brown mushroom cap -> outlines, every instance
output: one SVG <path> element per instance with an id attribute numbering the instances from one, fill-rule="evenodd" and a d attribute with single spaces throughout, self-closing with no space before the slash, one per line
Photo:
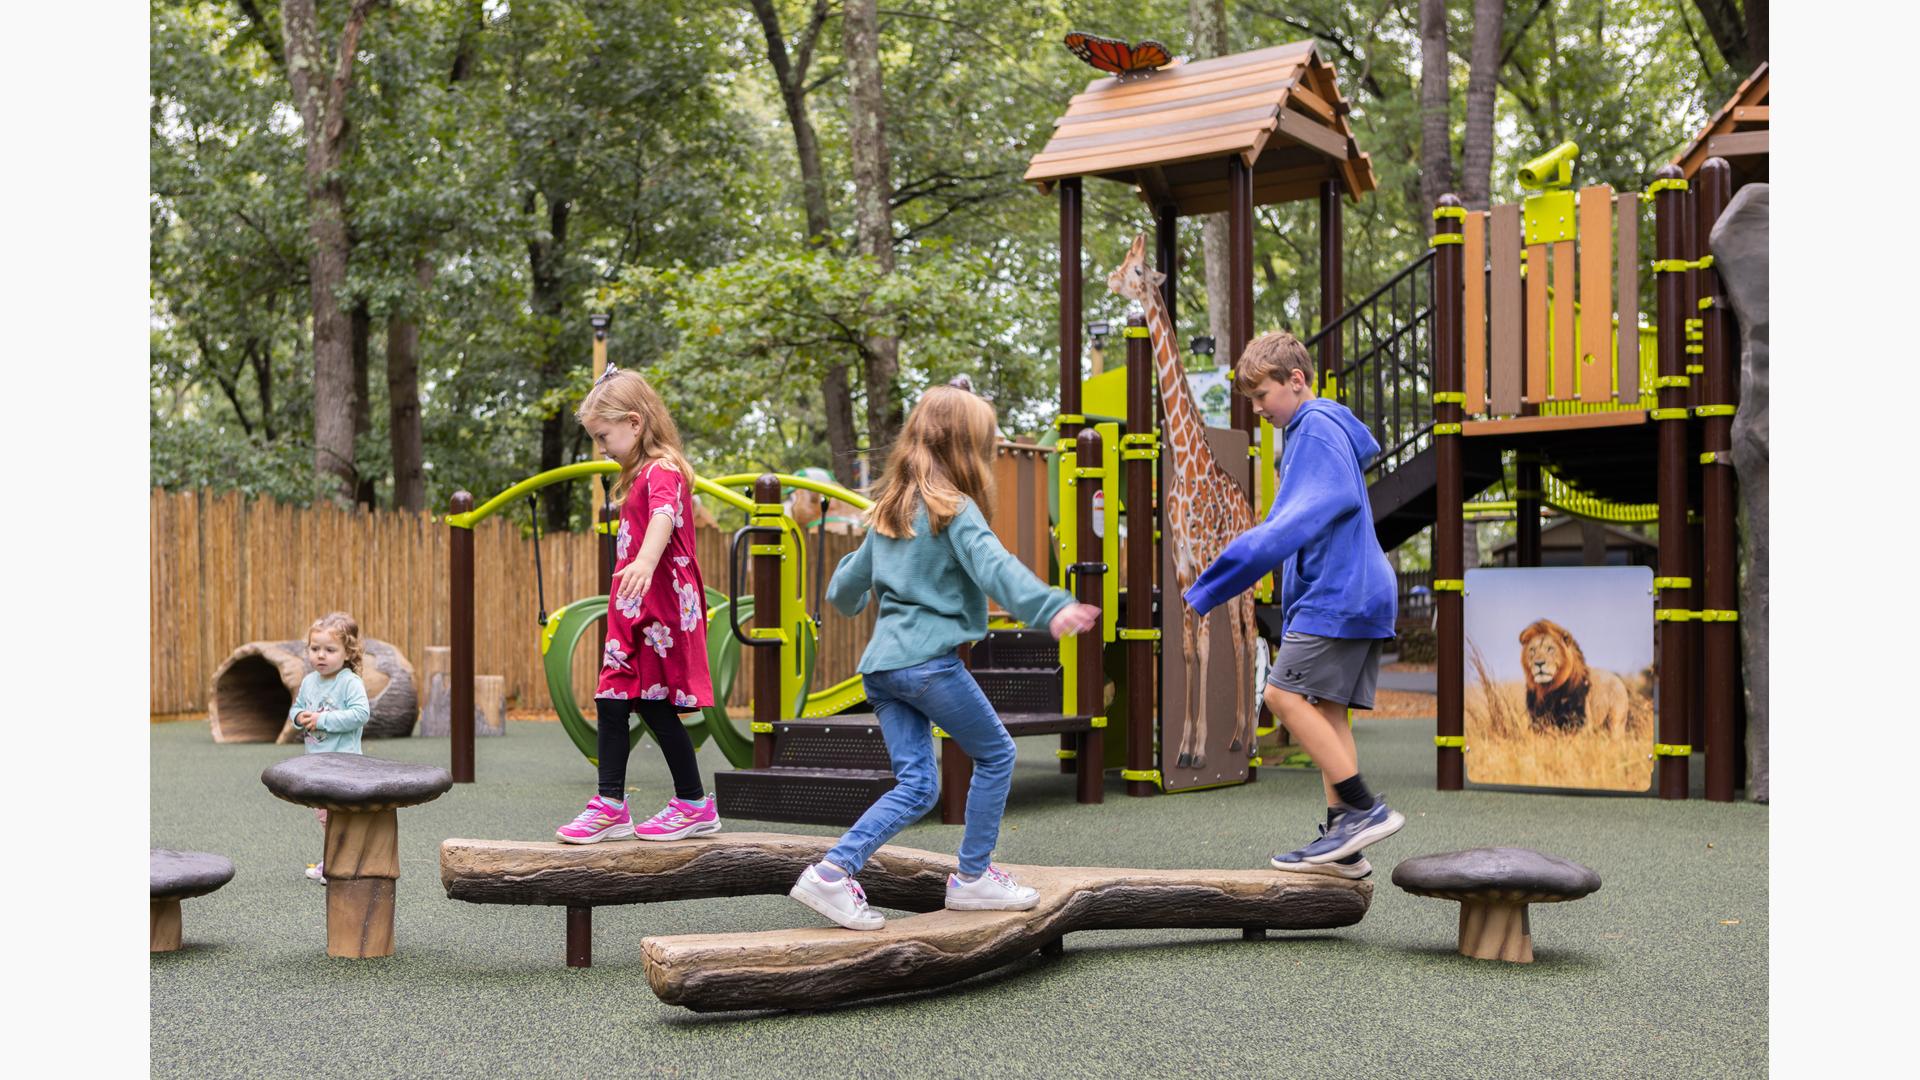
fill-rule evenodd
<path id="1" fill-rule="evenodd" d="M 178 900 L 202 895 L 217 890 L 233 878 L 236 869 L 230 859 L 216 854 L 201 852 L 186 852 L 164 849 L 150 849 L 150 890 L 152 900 Z"/>
<path id="2" fill-rule="evenodd" d="M 1393 884 L 1413 894 L 1462 901 L 1474 900 L 1516 903 L 1557 902 L 1581 898 L 1601 887 L 1601 879 L 1593 870 L 1573 861 L 1523 848 L 1497 847 L 1424 855 L 1400 862 L 1391 875 Z"/>
<path id="3" fill-rule="evenodd" d="M 359 812 L 383 810 L 429 802 L 452 788 L 452 778 L 447 771 L 435 766 L 400 762 L 349 753 L 317 753 L 290 758 L 265 769 L 261 775 L 262 783 L 276 796 L 287 801 L 323 809 Z"/>

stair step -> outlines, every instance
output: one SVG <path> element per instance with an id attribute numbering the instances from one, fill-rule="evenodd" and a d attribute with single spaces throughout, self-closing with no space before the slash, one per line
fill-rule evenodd
<path id="1" fill-rule="evenodd" d="M 1031 668 L 1056 668 L 1060 665 L 1058 644 L 1045 629 L 1024 628 L 1015 630 L 994 630 L 972 647 L 971 664 L 980 668 L 1010 669 Z"/>
<path id="2" fill-rule="evenodd" d="M 1019 737 L 1089 731 L 1093 729 L 1094 715 L 1062 715 L 1056 711 L 1037 713 L 1001 713 L 999 718 L 1011 736 Z"/>
<path id="3" fill-rule="evenodd" d="M 1002 713 L 1057 713 L 1061 711 L 1063 698 L 1062 669 L 1057 666 L 1050 668 L 1011 668 L 975 667 L 970 672 L 995 710 Z"/>
<path id="4" fill-rule="evenodd" d="M 876 718 L 870 712 L 777 722 L 774 726 L 774 749 L 772 763 L 775 767 L 847 770 L 875 770 L 890 772 L 891 760 Z"/>
<path id="5" fill-rule="evenodd" d="M 849 826 L 897 782 L 889 771 L 864 769 L 768 768 L 716 772 L 716 795 L 721 812 L 725 818 L 789 823 Z"/>

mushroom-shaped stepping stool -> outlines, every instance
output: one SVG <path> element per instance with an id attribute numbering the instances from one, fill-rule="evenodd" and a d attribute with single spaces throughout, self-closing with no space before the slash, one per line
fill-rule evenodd
<path id="1" fill-rule="evenodd" d="M 1399 862 L 1392 874 L 1392 882 L 1406 892 L 1460 902 L 1458 951 L 1468 957 L 1529 963 L 1533 961 L 1528 904 L 1576 900 L 1601 888 L 1599 875 L 1585 865 L 1524 848 L 1495 847 L 1425 855 Z"/>
<path id="2" fill-rule="evenodd" d="M 394 882 L 399 875 L 397 844 L 397 809 L 433 800 L 450 789 L 453 780 L 445 769 L 345 753 L 320 753 L 291 758 L 266 769 L 260 778 L 269 791 L 283 800 L 328 811 L 324 855 L 327 895 L 328 955 L 359 958 L 387 956 L 393 952 Z"/>
<path id="3" fill-rule="evenodd" d="M 226 857 L 209 853 L 150 849 L 151 924 L 149 952 L 165 952 L 179 950 L 182 938 L 181 900 L 210 893 L 224 886 L 235 874 L 234 864 Z"/>

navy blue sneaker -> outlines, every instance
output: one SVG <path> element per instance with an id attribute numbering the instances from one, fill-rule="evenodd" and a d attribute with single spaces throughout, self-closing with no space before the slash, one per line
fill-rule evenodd
<path id="1" fill-rule="evenodd" d="M 1328 864 L 1360 851 L 1364 847 L 1397 832 L 1405 823 L 1404 816 L 1390 809 L 1381 798 L 1376 796 L 1374 806 L 1366 811 L 1345 809 L 1317 840 L 1300 850 L 1301 858 L 1307 863 Z"/>
<path id="2" fill-rule="evenodd" d="M 1303 849 L 1271 857 L 1270 866 L 1277 870 L 1296 872 L 1327 874 L 1355 880 L 1366 878 L 1372 874 L 1372 866 L 1359 851 L 1329 863 L 1313 863 L 1305 861 Z M 1322 823 L 1318 826 L 1321 837 L 1325 836 L 1328 827 Z"/>

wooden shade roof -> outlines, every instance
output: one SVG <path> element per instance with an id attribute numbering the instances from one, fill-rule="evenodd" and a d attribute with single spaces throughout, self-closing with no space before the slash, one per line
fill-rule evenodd
<path id="1" fill-rule="evenodd" d="M 1090 175 L 1134 185 L 1149 204 L 1175 207 L 1180 215 L 1227 211 L 1230 197 L 1224 159 L 1238 155 L 1253 171 L 1253 202 L 1260 205 L 1316 196 L 1322 180 L 1339 179 L 1352 199 L 1377 187 L 1369 157 L 1355 143 L 1332 67 L 1318 56 L 1310 40 L 1171 66 L 1128 78 L 1099 77 L 1073 98 L 1046 146 L 1032 158 L 1024 178 L 1047 192 L 1056 180 Z"/>
<path id="2" fill-rule="evenodd" d="M 1769 66 L 1764 61 L 1740 86 L 1733 96 L 1717 111 L 1698 135 L 1672 161 L 1690 179 L 1705 161 L 1716 156 L 1728 160 L 1736 187 L 1747 182 L 1766 179 L 1769 135 Z"/>

